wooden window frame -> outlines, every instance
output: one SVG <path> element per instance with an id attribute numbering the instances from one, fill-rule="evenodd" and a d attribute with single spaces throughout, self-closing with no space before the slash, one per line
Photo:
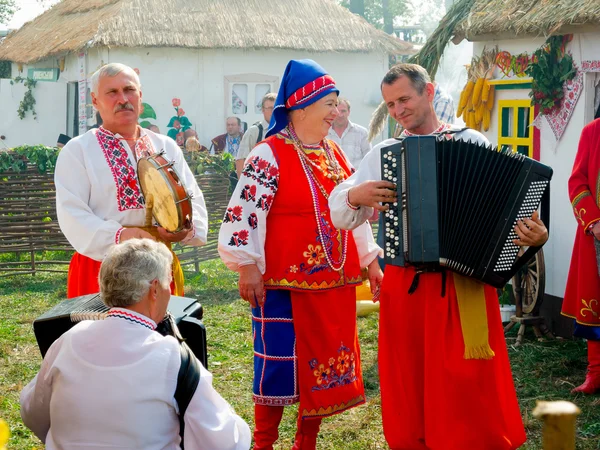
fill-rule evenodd
<path id="1" fill-rule="evenodd" d="M 498 148 L 507 145 L 512 146 L 513 151 L 517 151 L 517 146 L 524 146 L 528 147 L 528 156 L 535 159 L 539 159 L 539 154 L 536 158 L 536 153 L 540 153 L 534 147 L 534 141 L 535 129 L 532 125 L 535 115 L 535 109 L 531 104 L 530 99 L 523 99 L 519 100 L 498 100 Z M 519 108 L 528 108 L 530 109 L 528 126 L 530 129 L 528 138 L 518 137 L 518 125 L 519 127 L 518 114 Z M 503 112 L 504 108 L 509 108 L 513 110 L 512 137 L 502 136 L 503 128 Z"/>

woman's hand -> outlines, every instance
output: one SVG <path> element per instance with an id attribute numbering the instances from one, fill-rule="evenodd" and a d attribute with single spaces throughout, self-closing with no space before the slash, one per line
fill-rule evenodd
<path id="1" fill-rule="evenodd" d="M 249 264 L 239 268 L 239 278 L 238 285 L 240 296 L 245 300 L 249 302 L 252 307 L 263 306 L 264 302 L 264 285 L 263 278 L 256 264 Z"/>
<path id="2" fill-rule="evenodd" d="M 375 294 L 380 287 L 380 285 L 383 279 L 383 273 L 380 267 L 378 262 L 378 258 L 375 258 L 369 265 L 367 268 L 368 272 L 368 277 L 370 284 L 371 293 Z M 373 302 L 378 301 L 378 296 L 373 296 Z"/>

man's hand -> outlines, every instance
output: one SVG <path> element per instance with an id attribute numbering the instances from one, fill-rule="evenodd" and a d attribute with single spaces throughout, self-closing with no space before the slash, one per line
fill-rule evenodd
<path id="1" fill-rule="evenodd" d="M 513 243 L 519 246 L 527 246 L 538 247 L 543 245 L 548 239 L 548 231 L 546 227 L 539 217 L 538 211 L 535 211 L 530 219 L 526 219 L 523 221 L 519 220 L 515 227 L 515 231 L 519 238 L 518 240 L 514 240 Z"/>
<path id="2" fill-rule="evenodd" d="M 130 239 L 140 239 L 145 238 L 155 240 L 155 239 L 151 234 L 146 231 L 139 228 L 125 228 L 121 233 L 119 242 L 123 242 Z"/>
<path id="3" fill-rule="evenodd" d="M 173 233 L 169 232 L 164 228 L 160 227 L 156 227 L 160 238 L 164 242 L 179 242 L 187 238 L 192 233 L 193 229 L 192 227 L 186 228 L 178 232 Z"/>
<path id="4" fill-rule="evenodd" d="M 249 302 L 252 307 L 263 306 L 264 302 L 264 285 L 263 278 L 256 264 L 249 264 L 239 268 L 239 278 L 238 285 L 240 296 L 245 300 Z"/>
<path id="5" fill-rule="evenodd" d="M 383 273 L 380 267 L 378 262 L 378 258 L 375 258 L 371 264 L 367 267 L 368 273 L 368 277 L 370 285 L 371 293 L 374 294 L 380 286 L 383 279 Z M 373 302 L 377 302 L 378 298 L 374 296 L 373 298 Z"/>
<path id="6" fill-rule="evenodd" d="M 352 188 L 348 192 L 348 202 L 355 207 L 363 206 L 372 207 L 380 211 L 384 211 L 388 210 L 388 205 L 382 206 L 380 202 L 393 202 L 397 201 L 396 192 L 396 187 L 392 182 L 384 181 L 366 181 Z"/>
<path id="7" fill-rule="evenodd" d="M 600 240 L 600 222 L 597 222 L 593 227 L 592 229 L 592 233 L 597 240 Z"/>

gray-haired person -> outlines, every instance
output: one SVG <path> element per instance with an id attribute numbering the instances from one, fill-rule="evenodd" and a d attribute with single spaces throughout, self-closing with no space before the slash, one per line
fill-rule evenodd
<path id="1" fill-rule="evenodd" d="M 123 64 L 113 63 L 101 67 L 91 76 L 92 92 L 92 102 L 103 120 L 102 125 L 70 140 L 61 151 L 56 162 L 55 177 L 57 217 L 62 232 L 76 251 L 71 261 L 67 281 L 67 294 L 69 298 L 98 292 L 98 273 L 101 261 L 113 245 L 131 238 L 156 238 L 166 243 L 177 242 L 194 246 L 205 245 L 208 228 L 208 217 L 203 196 L 193 175 L 184 159 L 181 148 L 170 138 L 140 127 L 138 123 L 142 96 L 140 79 L 133 69 Z M 137 162 L 140 157 L 162 152 L 177 172 L 181 183 L 192 196 L 192 221 L 179 232 L 171 233 L 159 226 L 143 229 L 146 216 L 144 196 L 137 179 Z M 174 294 L 183 295 L 183 278 L 175 276 Z"/>
<path id="2" fill-rule="evenodd" d="M 276 93 L 268 93 L 263 96 L 261 103 L 261 109 L 263 116 L 263 120 L 257 122 L 246 131 L 242 138 L 236 158 L 236 172 L 239 179 L 244 163 L 250 152 L 258 143 L 264 139 L 271 119 L 277 95 Z"/>
<path id="3" fill-rule="evenodd" d="M 156 326 L 164 317 L 170 297 L 172 255 L 165 245 L 148 239 L 132 239 L 111 249 L 101 265 L 99 279 L 102 301 L 111 308 L 105 320 L 80 322 L 55 341 L 46 354 L 39 372 L 21 393 L 21 414 L 24 422 L 45 444 L 47 450 L 56 449 L 126 448 L 131 449 L 180 449 L 178 409 L 175 394 L 181 359 L 178 340 L 171 336 L 163 336 L 155 331 Z M 249 449 L 251 439 L 249 427 L 231 408 L 212 386 L 212 375 L 199 364 L 200 380 L 184 416 L 184 439 L 186 449 Z"/>

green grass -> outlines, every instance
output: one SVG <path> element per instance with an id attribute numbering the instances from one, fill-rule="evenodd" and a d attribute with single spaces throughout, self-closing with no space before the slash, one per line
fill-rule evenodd
<path id="1" fill-rule="evenodd" d="M 38 274 L 0 278 L 0 416 L 9 422 L 12 435 L 8 448 L 20 450 L 42 447 L 40 443 L 20 421 L 18 397 L 21 389 L 35 375 L 41 361 L 31 326 L 32 320 L 66 297 L 66 274 Z M 219 391 L 248 423 L 253 424 L 253 406 L 251 398 L 252 360 L 251 322 L 247 304 L 239 299 L 236 286 L 237 275 L 229 271 L 218 261 L 202 262 L 200 274 L 186 273 L 186 296 L 197 298 L 204 306 L 204 321 L 208 332 L 209 368 L 213 373 L 215 385 Z M 582 412 L 577 424 L 578 449 L 600 449 L 600 411 L 596 397 L 570 396 L 570 389 L 581 382 L 585 375 L 585 343 L 578 341 L 557 341 L 538 343 L 528 331 L 524 345 L 517 349 L 513 348 L 516 334 L 512 332 L 507 338 L 515 382 L 529 441 L 521 449 L 541 449 L 541 423 L 531 415 L 537 400 L 571 399 L 580 407 Z M 377 314 L 358 319 L 364 378 L 369 403 L 324 421 L 318 443 L 320 449 L 387 449 L 381 428 L 380 401 L 377 368 Z M 295 431 L 296 407 L 286 408 L 280 431 L 279 449 L 290 449 Z"/>

